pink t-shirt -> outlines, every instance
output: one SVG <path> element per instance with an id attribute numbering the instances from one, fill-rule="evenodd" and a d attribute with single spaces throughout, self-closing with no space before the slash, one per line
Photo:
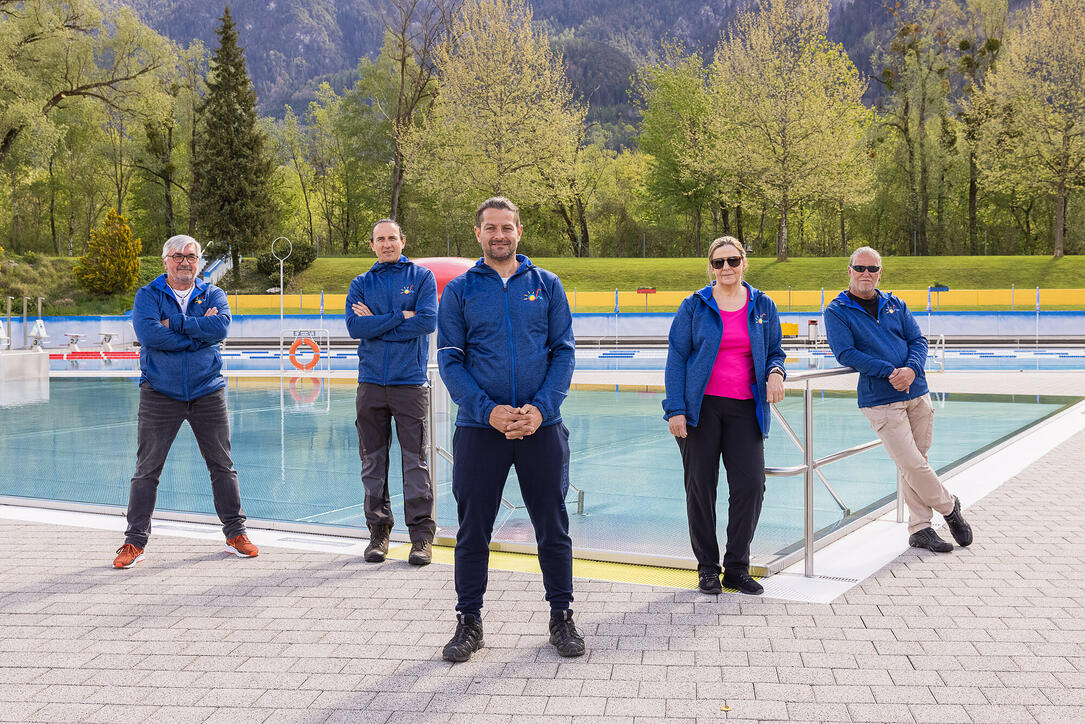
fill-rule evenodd
<path id="1" fill-rule="evenodd" d="M 735 399 L 753 399 L 753 393 L 751 387 L 754 383 L 754 372 L 750 340 L 747 322 L 747 304 L 735 311 L 720 311 L 723 331 L 720 345 L 706 389 L 704 394 Z"/>

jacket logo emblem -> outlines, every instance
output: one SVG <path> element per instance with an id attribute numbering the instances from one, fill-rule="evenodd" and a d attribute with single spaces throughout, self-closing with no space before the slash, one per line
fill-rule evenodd
<path id="1" fill-rule="evenodd" d="M 527 301 L 538 301 L 541 297 L 541 288 L 537 288 L 536 290 L 524 293 L 523 299 Z"/>
<path id="2" fill-rule="evenodd" d="M 203 294 L 193 300 L 193 304 L 201 304 L 203 303 L 205 299 Z"/>
<path id="3" fill-rule="evenodd" d="M 889 314 L 894 314 L 896 311 L 895 307 L 889 304 L 886 308 L 886 313 Z"/>
<path id="4" fill-rule="evenodd" d="M 402 287 L 401 294 L 408 295 L 414 292 L 414 285 L 410 285 Z"/>
<path id="5" fill-rule="evenodd" d="M 756 323 L 759 324 L 763 325 L 764 323 L 764 319 L 765 315 L 762 313 L 756 317 Z"/>

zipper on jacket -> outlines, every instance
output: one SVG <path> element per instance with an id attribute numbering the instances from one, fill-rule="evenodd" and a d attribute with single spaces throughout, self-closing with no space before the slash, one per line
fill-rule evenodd
<path id="1" fill-rule="evenodd" d="M 514 336 L 514 332 L 511 318 L 509 298 L 509 285 L 512 280 L 511 276 L 507 283 L 503 282 L 504 290 L 505 314 L 508 331 L 510 355 L 510 373 L 511 395 L 511 404 L 517 407 L 516 384 L 515 373 L 516 365 Z"/>
<path id="2" fill-rule="evenodd" d="M 388 374 L 390 351 L 390 346 L 388 342 L 383 342 L 384 352 L 384 361 L 382 381 L 384 386 L 388 386 Z M 391 277 L 386 275 L 386 287 L 389 306 L 392 312 L 395 313 L 392 291 Z"/>

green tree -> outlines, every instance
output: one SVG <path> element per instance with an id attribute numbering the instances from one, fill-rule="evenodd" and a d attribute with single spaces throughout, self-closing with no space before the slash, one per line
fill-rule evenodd
<path id="1" fill-rule="evenodd" d="M 233 271 L 235 282 L 240 283 L 240 254 L 253 254 L 270 240 L 270 232 L 277 216 L 277 206 L 274 196 L 275 163 L 265 148 L 266 138 L 256 113 L 256 98 L 238 39 L 235 23 L 227 6 L 216 31 L 220 43 L 212 56 L 212 66 L 206 98 L 200 109 L 198 138 L 194 156 L 194 201 L 200 232 L 210 241 L 229 245 L 234 264 Z"/>
<path id="2" fill-rule="evenodd" d="M 573 97 L 559 56 L 551 50 L 547 38 L 532 28 L 532 12 L 523 0 L 470 0 L 454 23 L 452 39 L 438 51 L 439 93 L 423 126 L 409 136 L 407 144 L 408 178 L 416 182 L 424 193 L 445 208 L 471 209 L 480 199 L 496 194 L 506 195 L 521 203 L 552 207 L 565 194 L 569 184 L 555 180 L 575 174 L 575 146 L 586 111 Z"/>
<path id="3" fill-rule="evenodd" d="M 865 85 L 842 47 L 827 40 L 828 8 L 826 0 L 762 0 L 758 11 L 745 11 L 718 47 L 712 69 L 714 138 L 721 140 L 710 160 L 717 166 L 730 169 L 778 211 L 777 259 L 784 262 L 788 254 L 788 213 L 795 204 L 831 200 L 829 190 L 866 166 L 865 132 L 871 115 L 861 102 Z"/>
<path id="4" fill-rule="evenodd" d="M 995 120 L 986 127 L 986 141 L 995 152 L 984 165 L 984 178 L 991 184 L 1005 190 L 1046 193 L 1053 198 L 1055 214 L 1053 252 L 1056 258 L 1063 256 L 1066 227 L 1066 203 L 1070 190 L 1085 187 L 1085 0 L 1039 0 L 1026 19 L 1022 28 L 1008 38 L 999 64 L 989 76 L 983 93 L 984 99 L 997 109 Z"/>
<path id="5" fill-rule="evenodd" d="M 658 206 L 685 214 L 691 219 L 695 255 L 702 256 L 702 219 L 704 207 L 717 192 L 716 173 L 705 173 L 705 164 L 693 171 L 690 166 L 691 160 L 703 156 L 711 142 L 709 138 L 712 109 L 702 57 L 695 53 L 687 55 L 678 44 L 664 44 L 662 58 L 657 63 L 646 66 L 637 76 L 634 89 L 644 113 L 638 138 L 639 148 L 649 155 L 649 171 L 645 190 Z"/>
<path id="6" fill-rule="evenodd" d="M 90 293 L 106 295 L 129 290 L 135 283 L 138 277 L 141 242 L 139 238 L 134 238 L 125 218 L 110 208 L 102 229 L 91 230 L 87 254 L 81 257 L 74 267 L 73 272 L 79 285 Z"/>
<path id="7" fill-rule="evenodd" d="M 168 54 L 167 44 L 160 36 L 143 24 L 127 9 L 111 10 L 104 15 L 93 0 L 3 0 L 0 4 L 0 162 L 13 151 L 17 140 L 27 136 L 30 143 L 52 145 L 59 135 L 51 120 L 58 109 L 86 102 L 99 103 L 122 111 L 140 99 L 144 89 L 143 80 L 163 63 Z"/>

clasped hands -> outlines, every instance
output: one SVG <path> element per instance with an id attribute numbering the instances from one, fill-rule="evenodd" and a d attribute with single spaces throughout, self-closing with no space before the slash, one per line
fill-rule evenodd
<path id="1" fill-rule="evenodd" d="M 211 307 L 205 311 L 204 317 L 215 316 L 219 313 L 217 307 Z M 169 328 L 169 322 L 168 318 L 162 320 L 162 324 L 167 328 Z"/>
<path id="2" fill-rule="evenodd" d="M 373 316 L 373 313 L 369 307 L 363 303 L 359 302 L 352 303 L 352 309 L 357 316 Z M 409 319 L 415 315 L 415 312 L 410 310 L 402 310 L 402 313 L 405 319 Z"/>
<path id="3" fill-rule="evenodd" d="M 911 384 L 916 377 L 915 371 L 909 367 L 900 367 L 893 370 L 888 379 L 892 386 L 899 391 L 908 392 Z"/>
<path id="4" fill-rule="evenodd" d="M 538 430 L 544 420 L 541 411 L 533 405 L 527 404 L 518 408 L 507 405 L 498 405 L 494 407 L 489 416 L 489 424 L 509 440 L 521 439 L 532 434 Z"/>

